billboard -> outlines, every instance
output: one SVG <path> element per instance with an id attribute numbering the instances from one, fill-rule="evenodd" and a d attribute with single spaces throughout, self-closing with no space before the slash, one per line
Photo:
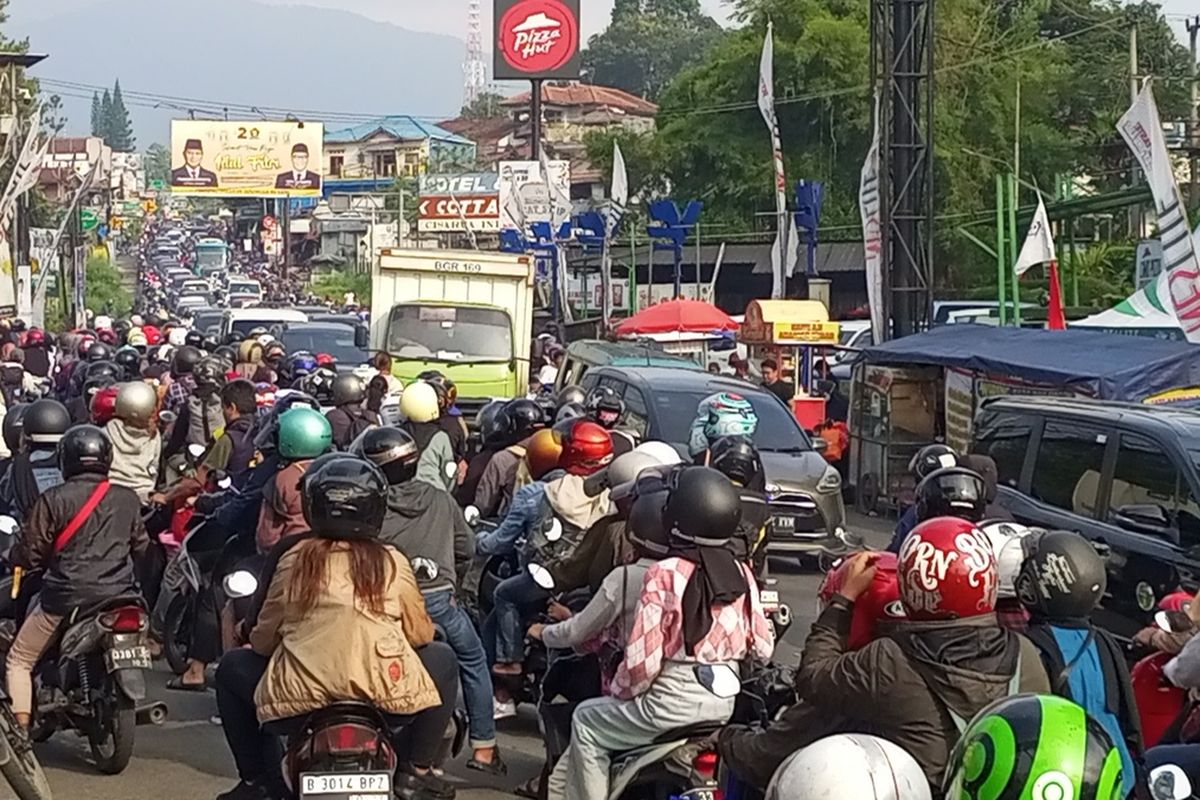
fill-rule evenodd
<path id="1" fill-rule="evenodd" d="M 245 121 L 173 120 L 172 131 L 170 186 L 173 193 L 185 195 L 231 195 L 317 197 L 321 196 L 322 176 L 318 171 L 323 163 L 323 124 L 316 123 Z"/>
<path id="2" fill-rule="evenodd" d="M 494 0 L 494 56 L 493 75 L 495 79 L 578 79 L 580 75 L 580 41 L 579 0 Z"/>
<path id="3" fill-rule="evenodd" d="M 494 233 L 500 230 L 499 216 L 498 174 L 493 172 L 452 174 L 426 174 L 419 177 L 419 193 L 418 230 L 422 232 L 462 232 L 467 230 Z"/>
<path id="4" fill-rule="evenodd" d="M 506 161 L 499 164 L 498 190 L 499 200 L 499 224 L 501 229 L 526 229 L 529 223 L 537 221 L 551 221 L 552 201 L 538 161 Z M 563 160 L 552 160 L 547 162 L 550 174 L 549 178 L 561 197 L 570 197 L 570 162 Z"/>

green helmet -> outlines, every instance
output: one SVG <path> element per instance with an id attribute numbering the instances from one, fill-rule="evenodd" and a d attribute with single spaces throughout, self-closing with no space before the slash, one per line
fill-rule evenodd
<path id="1" fill-rule="evenodd" d="M 329 422 L 324 415 L 313 409 L 305 407 L 297 407 L 288 410 L 279 417 L 277 436 L 279 456 L 288 460 L 299 460 L 315 458 L 328 450 L 332 444 L 332 430 Z"/>
<path id="2" fill-rule="evenodd" d="M 1053 797 L 1076 800 L 1120 800 L 1125 797 L 1121 754 L 1104 728 L 1078 705 L 1058 696 L 1023 694 L 998 700 L 981 710 L 970 723 L 951 754 L 943 782 L 944 800 L 1046 800 Z"/>

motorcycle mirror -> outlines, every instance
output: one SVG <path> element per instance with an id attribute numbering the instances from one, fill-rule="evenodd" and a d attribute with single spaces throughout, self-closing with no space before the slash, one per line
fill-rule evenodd
<path id="1" fill-rule="evenodd" d="M 19 524 L 15 518 L 5 515 L 0 515 L 0 535 L 11 536 L 15 536 L 19 531 Z"/>
<path id="2" fill-rule="evenodd" d="M 187 454 L 191 461 L 198 461 L 205 455 L 205 446 L 198 444 L 192 443 L 187 445 Z"/>
<path id="3" fill-rule="evenodd" d="M 1155 800 L 1189 800 L 1192 796 L 1192 786 L 1185 772 L 1180 767 L 1173 764 L 1165 764 L 1151 770 L 1149 778 L 1151 797 Z"/>
<path id="4" fill-rule="evenodd" d="M 557 542 L 563 537 L 563 530 L 561 522 L 556 518 L 554 518 L 545 532 L 545 537 L 548 542 Z"/>
<path id="5" fill-rule="evenodd" d="M 1193 623 L 1186 613 L 1179 611 L 1160 610 L 1155 614 L 1154 619 L 1155 625 L 1166 632 L 1173 633 L 1183 632 L 1191 629 Z"/>
<path id="6" fill-rule="evenodd" d="M 478 508 L 474 505 L 469 505 L 464 510 L 464 517 L 469 525 L 475 525 L 481 517 L 481 514 Z"/>
<path id="7" fill-rule="evenodd" d="M 736 697 L 741 690 L 741 681 L 737 673 L 728 664 L 718 664 L 712 665 L 702 664 L 695 667 L 697 680 L 708 690 L 717 697 L 724 699 Z"/>
<path id="8" fill-rule="evenodd" d="M 228 489 L 232 486 L 232 478 L 226 476 L 219 479 L 216 484 L 218 488 L 223 490 Z"/>
<path id="9" fill-rule="evenodd" d="M 545 590 L 552 590 L 555 584 L 554 580 L 548 569 L 541 565 L 536 563 L 530 563 L 527 567 L 527 571 L 536 584 L 541 588 Z"/>
<path id="10" fill-rule="evenodd" d="M 223 586 L 226 595 L 230 598 L 242 598 L 252 596 L 258 588 L 258 578 L 248 570 L 236 570 L 224 577 Z"/>
<path id="11" fill-rule="evenodd" d="M 446 464 L 444 470 L 447 477 L 455 477 L 458 471 L 458 467 L 456 463 L 451 462 Z"/>
<path id="12" fill-rule="evenodd" d="M 159 413 L 159 418 L 162 423 L 166 425 L 171 425 L 177 420 L 178 416 L 175 412 L 168 410 L 164 410 Z"/>

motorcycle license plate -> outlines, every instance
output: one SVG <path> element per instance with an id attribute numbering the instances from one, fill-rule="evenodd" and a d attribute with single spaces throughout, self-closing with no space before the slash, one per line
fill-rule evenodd
<path id="1" fill-rule="evenodd" d="M 760 602 L 765 606 L 777 606 L 779 602 L 779 594 L 777 590 L 762 590 L 760 593 Z"/>
<path id="2" fill-rule="evenodd" d="M 705 787 L 703 788 L 695 788 L 684 792 L 678 796 L 678 800 L 715 800 L 719 795 L 719 789 L 715 787 Z"/>
<path id="3" fill-rule="evenodd" d="M 307 773 L 301 775 L 300 798 L 319 798 L 323 800 L 391 800 L 391 775 L 385 772 L 377 773 L 329 773 L 319 774 Z"/>
<path id="4" fill-rule="evenodd" d="M 151 669 L 151 659 L 148 647 L 141 645 L 128 647 L 113 648 L 106 651 L 105 656 L 106 667 L 108 672 L 130 668 Z"/>

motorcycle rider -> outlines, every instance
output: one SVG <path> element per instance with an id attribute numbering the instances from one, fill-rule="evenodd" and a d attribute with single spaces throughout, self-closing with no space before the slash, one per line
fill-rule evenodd
<path id="1" fill-rule="evenodd" d="M 113 458 L 109 475 L 112 483 L 133 489 L 142 503 L 146 503 L 154 489 L 158 476 L 162 442 L 154 418 L 157 406 L 157 392 L 147 384 L 141 381 L 120 384 L 115 398 L 114 417 L 105 424 L 105 432 L 113 446 Z"/>
<path id="2" fill-rule="evenodd" d="M 59 442 L 71 424 L 68 410 L 56 400 L 44 398 L 30 404 L 22 420 L 22 436 L 24 444 L 14 456 L 0 488 L 0 497 L 7 501 L 10 514 L 20 520 L 24 519 L 42 493 L 64 482 L 56 451 Z"/>
<path id="3" fill-rule="evenodd" d="M 509 401 L 497 414 L 494 424 L 498 432 L 495 436 L 504 444 L 489 461 L 479 480 L 474 497 L 474 503 L 483 518 L 494 517 L 504 512 L 511 504 L 519 464 L 526 451 L 529 437 L 543 427 L 544 420 L 542 412 L 533 401 L 520 398 Z"/>
<path id="4" fill-rule="evenodd" d="M 24 366 L 26 371 L 37 378 L 45 379 L 51 376 L 52 361 L 49 342 L 44 330 L 37 328 L 31 328 L 26 335 L 23 347 L 25 354 Z"/>
<path id="5" fill-rule="evenodd" d="M 327 418 L 310 408 L 299 407 L 290 409 L 278 418 L 277 449 L 280 460 L 277 474 L 264 488 L 256 535 L 259 552 L 264 554 L 283 538 L 307 529 L 302 506 L 301 479 L 313 460 L 329 450 L 332 445 L 332 430 Z"/>
<path id="6" fill-rule="evenodd" d="M 586 401 L 587 416 L 610 432 L 613 438 L 615 457 L 631 451 L 638 444 L 632 433 L 617 428 L 627 411 L 625 401 L 609 386 L 599 386 L 591 392 Z"/>
<path id="7" fill-rule="evenodd" d="M 226 364 L 221 359 L 211 356 L 205 356 L 196 363 L 192 370 L 193 387 L 181 407 L 180 415 L 173 424 L 166 452 L 168 457 L 179 452 L 188 444 L 197 444 L 207 448 L 211 445 L 224 421 L 219 393 L 226 382 Z"/>
<path id="8" fill-rule="evenodd" d="M 903 528 L 908 528 L 910 521 L 914 525 L 938 517 L 951 516 L 977 523 L 984 521 L 987 508 L 987 491 L 985 482 L 979 474 L 962 466 L 952 466 L 927 472 L 915 489 L 915 502 L 905 513 L 893 534 L 893 538 L 886 549 L 891 552 L 898 552 L 904 537 L 896 538 Z M 942 455 L 943 460 L 950 457 Z"/>
<path id="9" fill-rule="evenodd" d="M 729 392 L 721 392 L 709 396 L 700 401 L 689 434 L 689 454 L 696 464 L 707 465 L 709 458 L 709 449 L 718 439 L 729 436 L 741 436 L 752 437 L 757 429 L 758 417 L 752 405 L 743 395 Z"/>
<path id="10" fill-rule="evenodd" d="M 193 371 L 203 356 L 197 348 L 184 346 L 175 351 L 172 358 L 170 372 L 170 381 L 163 398 L 162 407 L 164 411 L 169 411 L 177 416 L 182 416 L 189 398 L 196 386 Z"/>
<path id="11" fill-rule="evenodd" d="M 855 603 L 875 579 L 874 553 L 856 553 L 843 587 L 817 619 L 807 639 L 796 678 L 797 690 L 802 699 L 830 712 L 844 715 L 852 726 L 865 726 L 906 749 L 921 765 L 933 787 L 939 785 L 961 726 L 991 701 L 1018 692 L 1049 692 L 1050 685 L 1036 648 L 1021 635 L 998 626 L 994 613 L 997 580 L 994 556 L 986 537 L 970 522 L 956 518 L 936 518 L 920 523 L 906 538 L 899 554 L 900 596 L 907 620 L 896 622 L 889 634 L 856 651 L 848 651 L 846 637 L 852 621 Z"/>
<path id="12" fill-rule="evenodd" d="M 916 482 L 918 489 L 927 476 L 938 470 L 959 466 L 958 456 L 953 449 L 944 444 L 934 443 L 921 448 L 910 460 L 908 470 Z M 918 523 L 916 502 L 902 513 L 895 527 L 892 538 L 886 550 L 897 553 L 904 538 Z"/>
<path id="13" fill-rule="evenodd" d="M 727 721 L 734 709 L 735 697 L 720 697 L 704 685 L 698 665 L 736 672 L 738 662 L 752 653 L 769 659 L 775 649 L 770 624 L 762 610 L 754 577 L 728 547 L 741 513 L 739 494 L 726 477 L 707 467 L 689 467 L 678 473 L 661 514 L 672 541 L 670 556 L 648 568 L 627 645 L 611 687 L 612 696 L 583 701 L 573 714 L 571 743 L 549 777 L 548 799 L 605 800 L 609 790 L 609 769 L 613 753 L 648 744 L 667 731 L 703 721 Z"/>
<path id="14" fill-rule="evenodd" d="M 503 447 L 502 432 L 496 423 L 500 410 L 506 405 L 504 400 L 492 400 L 477 412 L 474 426 L 477 433 L 476 452 L 469 460 L 463 480 L 454 492 L 456 499 L 464 508 L 475 503 L 479 481 L 494 455 Z"/>
<path id="15" fill-rule="evenodd" d="M 451 490 L 455 484 L 457 470 L 452 443 L 449 436 L 438 423 L 440 411 L 436 389 L 425 381 L 414 381 L 404 391 L 400 400 L 400 409 L 404 421 L 401 425 L 415 441 L 420 451 L 420 459 L 416 478 L 442 489 Z"/>
<path id="16" fill-rule="evenodd" d="M 136 590 L 135 564 L 146 552 L 150 543 L 140 515 L 141 502 L 130 489 L 110 483 L 108 476 L 113 454 L 111 443 L 100 428 L 83 424 L 67 431 L 58 444 L 58 460 L 65 482 L 42 493 L 31 510 L 10 559 L 15 568 L 43 573 L 39 597 L 23 622 L 7 656 L 7 686 L 16 720 L 25 728 L 30 724 L 33 698 L 31 671 L 56 633 L 63 618 L 76 611 Z"/>
<path id="17" fill-rule="evenodd" d="M 359 435 L 370 427 L 379 425 L 379 417 L 362 406 L 366 398 L 366 389 L 361 378 L 353 374 L 339 374 L 332 382 L 332 400 L 334 408 L 325 413 L 333 432 L 333 445 L 340 450 L 346 450 Z"/>
<path id="18" fill-rule="evenodd" d="M 350 452 L 377 465 L 388 480 L 387 509 L 379 540 L 403 552 L 411 563 L 430 618 L 443 630 L 447 642 L 454 649 L 460 669 L 460 677 L 471 727 L 470 736 L 474 754 L 467 767 L 502 775 L 507 770 L 497 751 L 492 702 L 493 689 L 485 651 L 472 622 L 454 597 L 459 575 L 470 569 L 473 534 L 457 504 L 448 493 L 423 481 L 414 480 L 420 455 L 415 442 L 404 430 L 392 427 L 378 427 L 367 430 L 353 445 Z"/>
<path id="19" fill-rule="evenodd" d="M 727 436 L 716 440 L 711 446 L 709 452 L 709 465 L 728 477 L 740 491 L 742 502 L 742 515 L 734 541 L 743 549 L 738 556 L 751 563 L 756 575 L 762 574 L 766 558 L 768 542 L 768 524 L 770 515 L 765 488 L 765 476 L 760 456 L 751 439 L 746 436 Z"/>
<path id="20" fill-rule="evenodd" d="M 1016 581 L 1017 594 L 1031 611 L 1027 636 L 1039 649 L 1054 693 L 1077 703 L 1105 728 L 1121 755 L 1125 793 L 1132 791 L 1137 774 L 1135 765 L 1143 756 L 1141 724 L 1123 649 L 1108 632 L 1093 625 L 1089 617 L 1106 593 L 1107 577 L 1104 561 L 1091 544 L 1077 533 L 1066 531 L 1053 531 L 1027 538 L 1023 545 L 1028 552 Z"/>
<path id="21" fill-rule="evenodd" d="M 403 734 L 396 742 L 400 764 L 394 787 L 401 796 L 421 795 L 439 800 L 454 797 L 454 788 L 431 773 L 456 700 L 458 667 L 451 647 L 434 640 L 434 626 L 426 611 L 407 557 L 378 539 L 386 511 L 387 480 L 377 467 L 352 455 L 335 455 L 325 460 L 302 480 L 303 509 L 312 535 L 294 540 L 277 561 L 249 637 L 250 647 L 227 652 L 217 671 L 217 701 L 225 735 L 237 765 L 240 783 L 218 800 L 265 800 L 278 790 L 274 734 L 295 733 L 308 715 L 339 701 L 368 702 L 380 709 Z"/>

